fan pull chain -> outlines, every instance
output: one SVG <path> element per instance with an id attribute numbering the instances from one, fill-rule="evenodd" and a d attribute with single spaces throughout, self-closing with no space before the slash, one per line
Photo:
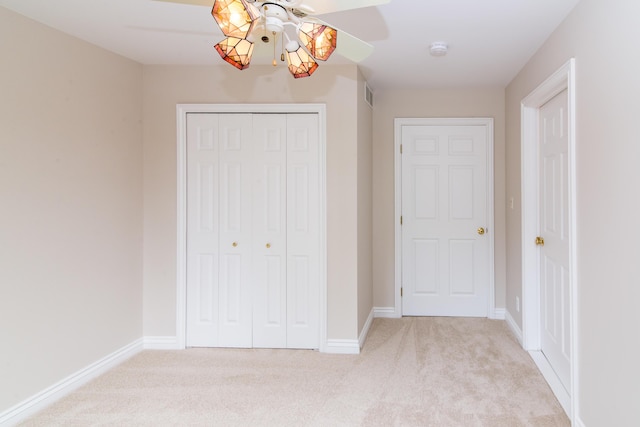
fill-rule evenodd
<path id="1" fill-rule="evenodd" d="M 273 52 L 274 52 L 272 65 L 275 67 L 276 65 L 277 67 L 276 54 L 277 35 L 275 31 L 272 33 L 274 37 L 274 45 Z"/>
<path id="2" fill-rule="evenodd" d="M 281 56 L 280 58 L 283 63 L 285 60 L 285 56 L 284 52 L 285 48 L 284 41 L 284 32 L 283 35 L 281 38 L 282 49 L 281 50 Z"/>

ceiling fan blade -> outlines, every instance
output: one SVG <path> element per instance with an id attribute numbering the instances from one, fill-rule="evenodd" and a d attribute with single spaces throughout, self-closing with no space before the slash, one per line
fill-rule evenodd
<path id="1" fill-rule="evenodd" d="M 374 50 L 374 47 L 370 44 L 352 35 L 341 30 L 338 30 L 337 43 L 335 52 L 348 59 L 354 62 L 360 62 L 367 58 Z"/>
<path id="2" fill-rule="evenodd" d="M 212 7 L 213 5 L 214 0 L 155 0 L 153 1 L 164 2 L 182 4 Z"/>
<path id="3" fill-rule="evenodd" d="M 360 62 L 367 58 L 374 51 L 374 47 L 370 44 L 340 29 L 336 28 L 337 34 L 337 40 L 335 52 L 348 59 L 354 62 Z M 329 27 L 335 28 L 330 24 L 314 17 L 308 17 L 303 20 L 305 21 L 325 25 Z"/>
<path id="4" fill-rule="evenodd" d="M 318 15 L 342 11 L 386 4 L 392 0 L 303 0 L 303 2 L 300 6 L 296 6 L 296 8 L 310 15 Z"/>

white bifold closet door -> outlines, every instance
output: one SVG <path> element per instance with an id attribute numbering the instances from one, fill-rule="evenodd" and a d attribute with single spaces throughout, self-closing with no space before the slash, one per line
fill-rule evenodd
<path id="1" fill-rule="evenodd" d="M 298 348 L 319 348 L 319 183 L 318 120 L 315 114 L 199 114 L 188 114 L 187 130 L 187 346 Z"/>

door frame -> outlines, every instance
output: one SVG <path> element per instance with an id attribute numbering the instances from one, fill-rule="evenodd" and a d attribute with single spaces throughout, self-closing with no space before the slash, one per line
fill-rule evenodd
<path id="1" fill-rule="evenodd" d="M 486 184 L 487 192 L 486 210 L 489 245 L 488 261 L 489 265 L 489 285 L 487 307 L 488 318 L 495 319 L 504 317 L 496 314 L 495 303 L 495 272 L 494 255 L 495 235 L 494 212 L 494 122 L 493 118 L 395 118 L 394 123 L 394 139 L 395 203 L 394 225 L 395 241 L 395 288 L 394 292 L 395 306 L 395 312 L 393 317 L 402 317 L 402 301 L 401 297 L 402 275 L 402 229 L 401 225 L 402 203 L 402 160 L 400 147 L 402 140 L 402 127 L 414 125 L 423 126 L 485 126 L 486 130 L 487 146 Z"/>
<path id="2" fill-rule="evenodd" d="M 327 250 L 326 179 L 326 104 L 177 104 L 176 109 L 177 147 L 177 254 L 176 277 L 176 336 L 178 349 L 186 349 L 186 295 L 187 257 L 186 242 L 187 220 L 186 202 L 187 190 L 187 163 L 186 152 L 187 142 L 186 133 L 187 115 L 191 113 L 208 113 L 233 114 L 237 113 L 278 114 L 317 114 L 319 127 L 319 217 L 319 274 L 319 352 L 326 352 L 327 346 Z"/>
<path id="3" fill-rule="evenodd" d="M 576 213 L 576 178 L 575 67 L 575 60 L 572 58 L 521 101 L 521 128 L 522 230 L 522 340 L 523 348 L 528 351 L 571 420 L 576 420 L 578 404 L 578 359 L 577 355 L 578 343 L 578 322 Z M 541 339 L 542 321 L 540 313 L 540 262 L 539 251 L 534 242 L 539 233 L 539 126 L 539 111 L 542 106 L 564 90 L 568 90 L 568 186 L 569 222 L 568 227 L 570 259 L 569 263 L 570 315 L 569 327 L 571 336 L 570 345 L 570 391 L 565 390 L 545 357 L 541 352 Z"/>

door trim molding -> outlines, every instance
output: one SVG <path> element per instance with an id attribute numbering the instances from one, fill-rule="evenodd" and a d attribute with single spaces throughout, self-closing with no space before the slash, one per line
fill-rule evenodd
<path id="1" fill-rule="evenodd" d="M 319 351 L 327 352 L 327 252 L 326 179 L 326 104 L 176 104 L 177 152 L 177 254 L 176 277 L 176 328 L 177 348 L 186 349 L 186 224 L 187 220 L 186 203 L 187 188 L 186 147 L 186 120 L 189 113 L 231 113 L 284 114 L 288 113 L 299 114 L 317 114 L 319 126 L 319 198 L 320 245 L 319 252 L 320 256 L 319 263 L 319 325 Z"/>
<path id="2" fill-rule="evenodd" d="M 570 295 L 570 351 L 571 355 L 570 380 L 570 389 L 567 396 L 567 390 L 554 390 L 571 420 L 576 420 L 578 412 L 578 361 L 577 353 L 578 343 L 577 249 L 576 228 L 576 159 L 575 155 L 576 139 L 575 106 L 575 60 L 572 58 L 521 101 L 521 111 L 522 133 L 521 137 L 522 221 L 522 298 L 523 305 L 522 322 L 523 349 L 532 352 L 539 352 L 541 348 L 541 338 L 539 256 L 539 252 L 533 243 L 539 231 L 539 187 L 538 153 L 539 141 L 538 128 L 540 107 L 564 90 L 568 90 L 568 163 L 569 241 L 570 261 L 569 265 Z M 547 381 L 552 385 L 553 381 Z"/>
<path id="3" fill-rule="evenodd" d="M 402 301 L 400 296 L 402 280 L 402 231 L 400 223 L 401 211 L 402 176 L 400 147 L 402 139 L 402 127 L 413 125 L 440 126 L 486 126 L 487 148 L 487 227 L 490 232 L 486 235 L 489 239 L 489 288 L 487 306 L 488 318 L 495 318 L 495 282 L 494 247 L 495 243 L 494 202 L 494 122 L 493 118 L 395 118 L 394 123 L 394 163 L 395 203 L 394 223 L 395 243 L 395 287 L 394 291 L 395 307 L 395 317 L 402 317 Z"/>

